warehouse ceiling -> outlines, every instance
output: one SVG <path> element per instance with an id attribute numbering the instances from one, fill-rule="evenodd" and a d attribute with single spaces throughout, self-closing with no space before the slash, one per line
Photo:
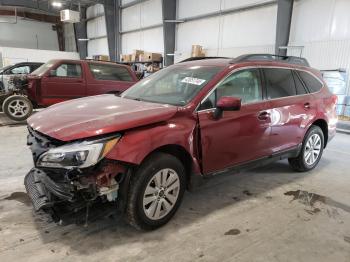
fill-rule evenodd
<path id="1" fill-rule="evenodd" d="M 22 8 L 22 11 L 28 11 L 29 9 L 34 12 L 45 14 L 53 14 L 58 15 L 60 10 L 67 9 L 78 10 L 80 5 L 82 7 L 86 7 L 103 1 L 89 0 L 0 0 L 0 9 L 4 11 L 4 8 L 15 7 Z"/>

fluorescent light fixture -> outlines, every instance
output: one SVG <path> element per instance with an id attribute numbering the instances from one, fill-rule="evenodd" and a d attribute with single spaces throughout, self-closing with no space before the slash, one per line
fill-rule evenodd
<path id="1" fill-rule="evenodd" d="M 58 8 L 62 7 L 62 3 L 60 2 L 54 1 L 50 4 L 54 7 L 58 7 Z"/>
<path id="2" fill-rule="evenodd" d="M 91 39 L 85 38 L 79 38 L 78 41 L 89 41 Z"/>

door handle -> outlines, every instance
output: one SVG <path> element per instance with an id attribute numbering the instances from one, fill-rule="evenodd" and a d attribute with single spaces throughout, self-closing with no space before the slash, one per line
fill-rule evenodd
<path id="1" fill-rule="evenodd" d="M 258 119 L 264 121 L 269 119 L 270 117 L 270 113 L 269 113 L 265 111 L 261 112 L 258 116 Z"/>
<path id="2" fill-rule="evenodd" d="M 308 102 L 307 101 L 304 105 L 305 110 L 306 109 L 310 109 L 311 107 L 310 103 Z"/>

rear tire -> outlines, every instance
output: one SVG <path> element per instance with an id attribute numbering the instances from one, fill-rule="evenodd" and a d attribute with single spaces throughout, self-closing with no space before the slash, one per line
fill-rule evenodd
<path id="1" fill-rule="evenodd" d="M 324 147 L 324 136 L 323 132 L 319 126 L 312 125 L 306 134 L 303 142 L 301 151 L 297 157 L 288 159 L 290 165 L 295 171 L 302 172 L 309 171 L 315 168 L 321 159 Z"/>
<path id="2" fill-rule="evenodd" d="M 27 97 L 20 95 L 12 95 L 5 99 L 2 106 L 3 111 L 6 115 L 6 116 L 12 120 L 17 121 L 21 121 L 25 120 L 31 115 L 33 110 L 33 106 L 31 102 Z"/>
<path id="3" fill-rule="evenodd" d="M 181 203 L 182 198 L 186 187 L 186 178 L 185 169 L 181 162 L 175 157 L 169 154 L 163 153 L 155 153 L 144 161 L 132 176 L 127 203 L 126 214 L 125 214 L 127 222 L 138 229 L 147 230 L 152 230 L 164 225 L 173 217 Z"/>

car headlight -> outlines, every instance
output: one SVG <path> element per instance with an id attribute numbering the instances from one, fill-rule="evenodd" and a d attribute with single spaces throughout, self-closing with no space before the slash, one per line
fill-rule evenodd
<path id="1" fill-rule="evenodd" d="M 37 166 L 46 167 L 60 168 L 64 168 L 68 169 L 76 167 L 77 168 L 84 168 L 89 167 L 94 165 L 107 155 L 108 153 L 120 139 L 120 136 L 116 137 L 108 137 L 110 138 L 101 139 L 93 141 L 87 141 L 74 143 L 66 145 L 51 149 L 41 155 L 37 162 Z"/>

